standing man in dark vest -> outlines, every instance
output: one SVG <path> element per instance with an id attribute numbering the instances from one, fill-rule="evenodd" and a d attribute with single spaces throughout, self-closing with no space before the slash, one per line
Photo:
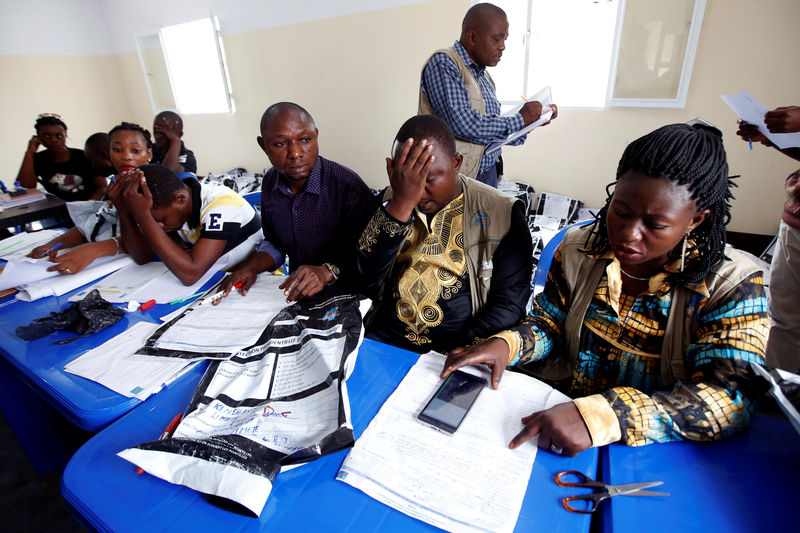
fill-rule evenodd
<path id="1" fill-rule="evenodd" d="M 505 11 L 491 4 L 481 3 L 471 7 L 464 17 L 460 39 L 450 48 L 439 50 L 428 59 L 422 71 L 418 113 L 437 115 L 450 125 L 455 134 L 457 151 L 463 156 L 462 174 L 495 187 L 502 174 L 501 149 L 485 154 L 485 145 L 503 140 L 510 134 L 539 119 L 543 105 L 537 101 L 527 102 L 516 115 L 504 116 L 500 115 L 500 104 L 496 97 L 494 82 L 485 67 L 498 65 L 505 47 L 509 26 Z M 517 145 L 524 143 L 526 135 L 508 144 Z M 552 121 L 557 115 L 557 108 L 553 105 Z"/>

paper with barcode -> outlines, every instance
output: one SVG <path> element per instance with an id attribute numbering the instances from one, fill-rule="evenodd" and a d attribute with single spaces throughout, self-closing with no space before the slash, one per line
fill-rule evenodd
<path id="1" fill-rule="evenodd" d="M 417 415 L 443 381 L 439 377 L 445 356 L 433 352 L 422 355 L 358 440 L 340 468 L 336 478 L 355 487 L 377 500 L 420 520 L 449 531 L 465 531 L 510 532 L 514 529 L 528 485 L 539 439 L 534 439 L 514 450 L 508 448 L 508 443 L 522 429 L 520 418 L 569 400 L 566 396 L 534 378 L 514 372 L 505 372 L 497 391 L 487 385 L 482 391 L 458 430 L 451 436 L 419 422 Z M 488 372 L 481 368 L 469 367 L 465 371 L 488 377 Z"/>

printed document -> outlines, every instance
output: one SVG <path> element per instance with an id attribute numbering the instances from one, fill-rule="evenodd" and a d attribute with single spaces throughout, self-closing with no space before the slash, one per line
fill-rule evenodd
<path id="1" fill-rule="evenodd" d="M 498 391 L 486 385 L 457 431 L 451 436 L 423 423 L 416 417 L 441 383 L 439 376 L 446 358 L 442 355 L 431 352 L 421 356 L 358 440 L 341 467 L 337 479 L 356 487 L 377 500 L 418 519 L 448 531 L 512 532 L 515 526 L 527 488 L 537 450 L 538 437 L 512 451 L 507 445 L 522 428 L 520 418 L 569 400 L 566 396 L 534 378 L 514 372 L 504 372 Z M 469 366 L 465 372 L 486 376 L 487 370 Z"/>
<path id="2" fill-rule="evenodd" d="M 133 397 L 144 400 L 152 394 L 161 390 L 162 386 L 172 381 L 191 363 L 180 359 L 155 359 L 130 357 L 143 346 L 145 341 L 159 325 L 147 322 L 138 322 L 122 333 L 67 364 L 64 369 L 70 373 L 96 382 L 126 397 Z"/>
<path id="3" fill-rule="evenodd" d="M 33 248 L 43 245 L 64 232 L 66 230 L 60 229 L 47 229 L 34 232 L 24 232 L 13 235 L 0 241 L 0 259 L 11 261 L 12 259 L 25 257 Z"/>
<path id="4" fill-rule="evenodd" d="M 80 300 L 93 289 L 97 289 L 104 299 L 112 303 L 121 303 L 133 300 L 140 302 L 145 302 L 153 299 L 160 304 L 166 303 L 195 294 L 219 270 L 214 266 L 210 267 L 202 277 L 194 284 L 190 286 L 185 285 L 161 262 L 150 262 L 142 265 L 132 264 L 105 278 L 73 295 L 69 300 L 76 301 Z"/>
<path id="5" fill-rule="evenodd" d="M 18 300 L 31 301 L 50 296 L 60 296 L 134 262 L 127 254 L 121 254 L 117 256 L 105 256 L 97 258 L 85 268 L 79 272 L 73 274 L 63 275 L 47 271 L 47 267 L 54 265 L 46 259 L 38 259 L 35 265 L 28 263 L 16 265 L 29 273 L 37 272 L 47 277 L 32 281 L 28 281 L 18 286 L 19 290 L 16 296 Z M 12 266 L 10 261 L 5 270 Z"/>
<path id="6" fill-rule="evenodd" d="M 144 348 L 136 353 L 143 355 L 151 355 L 165 357 L 180 357 L 189 359 L 216 358 L 227 358 L 242 349 L 250 346 L 257 341 L 267 324 L 287 305 L 284 293 L 278 286 L 287 279 L 282 276 L 273 276 L 268 273 L 262 273 L 244 297 L 238 290 L 234 290 L 216 306 L 199 300 L 194 303 L 179 317 L 161 326 L 148 340 Z M 207 293 L 212 296 L 220 287 L 216 287 Z"/>
<path id="7" fill-rule="evenodd" d="M 255 346 L 226 360 L 211 362 L 172 438 L 141 444 L 117 454 L 161 479 L 239 503 L 256 517 L 262 512 L 275 478 L 282 469 L 308 462 L 352 445 L 353 434 L 346 383 L 348 369 L 354 365 L 363 332 L 359 303 L 353 295 L 333 297 L 320 303 L 302 301 L 288 307 L 270 322 L 263 324 Z"/>
<path id="8" fill-rule="evenodd" d="M 519 113 L 524 104 L 530 101 L 539 101 L 542 105 L 542 113 L 539 119 L 517 131 L 510 134 L 505 140 L 488 145 L 485 150 L 486 155 L 506 145 L 527 134 L 534 129 L 548 122 L 552 116 L 552 110 L 550 106 L 552 103 L 551 88 L 547 86 L 534 95 L 527 99 L 521 101 L 510 110 L 503 115 L 511 115 Z"/>

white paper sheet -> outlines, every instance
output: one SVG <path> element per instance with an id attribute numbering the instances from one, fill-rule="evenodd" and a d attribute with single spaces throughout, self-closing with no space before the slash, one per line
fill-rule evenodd
<path id="1" fill-rule="evenodd" d="M 62 229 L 49 229 L 35 232 L 25 232 L 14 235 L 0 241 L 0 259 L 9 260 L 26 256 L 32 249 L 48 242 L 65 231 Z"/>
<path id="2" fill-rule="evenodd" d="M 548 122 L 552 116 L 552 110 L 550 106 L 552 103 L 551 89 L 548 85 L 526 100 L 521 101 L 504 115 L 510 115 L 518 113 L 523 106 L 529 101 L 539 101 L 542 105 L 542 113 L 539 119 L 517 131 L 512 133 L 503 141 L 493 143 L 486 147 L 485 153 L 490 153 L 515 140 L 527 134 L 534 129 Z"/>
<path id="3" fill-rule="evenodd" d="M 769 140 L 781 149 L 792 147 L 800 147 L 800 133 L 783 133 L 777 134 L 769 132 L 764 121 L 764 116 L 769 110 L 745 90 L 731 95 L 721 95 L 722 100 L 743 120 L 752 125 L 757 126 L 759 131 L 765 135 Z"/>
<path id="4" fill-rule="evenodd" d="M 152 348 L 193 352 L 198 354 L 227 352 L 231 354 L 254 343 L 262 333 L 265 325 L 287 305 L 283 291 L 277 287 L 287 278 L 280 276 L 273 276 L 268 273 L 262 273 L 244 297 L 237 289 L 233 291 L 216 306 L 207 303 L 195 302 L 188 312 L 159 336 Z"/>
<path id="5" fill-rule="evenodd" d="M 33 301 L 45 297 L 62 295 L 117 270 L 134 262 L 126 253 L 116 256 L 106 256 L 95 259 L 92 263 L 78 273 L 51 277 L 38 281 L 24 284 L 20 286 L 16 298 L 25 301 Z"/>
<path id="6" fill-rule="evenodd" d="M 161 262 L 152 262 L 141 265 L 131 264 L 95 284 L 82 290 L 70 297 L 70 301 L 76 301 L 80 300 L 93 289 L 97 289 L 106 300 L 113 303 L 119 303 L 135 300 L 139 302 L 146 302 L 153 299 L 159 304 L 171 302 L 197 293 L 200 289 L 218 270 L 215 266 L 211 267 L 196 283 L 190 286 L 185 285 Z"/>
<path id="7" fill-rule="evenodd" d="M 161 389 L 163 385 L 172 381 L 190 362 L 178 359 L 148 359 L 129 357 L 143 345 L 145 341 L 160 324 L 138 322 L 127 330 L 65 365 L 65 371 L 94 381 L 126 397 L 133 397 L 143 400 Z"/>
<path id="8" fill-rule="evenodd" d="M 375 499 L 418 519 L 449 531 L 474 531 L 513 532 L 527 487 L 537 449 L 537 438 L 514 450 L 508 449 L 508 443 L 521 429 L 520 418 L 570 399 L 538 380 L 518 373 L 505 372 L 498 391 L 486 386 L 456 433 L 449 435 L 421 423 L 416 417 L 442 381 L 439 377 L 444 361 L 444 355 L 430 353 L 422 355 L 358 440 L 341 467 L 337 478 L 363 491 Z M 467 372 L 488 376 L 487 372 L 468 367 Z"/>

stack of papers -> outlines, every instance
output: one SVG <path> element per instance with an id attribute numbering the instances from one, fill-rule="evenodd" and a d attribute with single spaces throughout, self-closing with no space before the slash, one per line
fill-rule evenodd
<path id="1" fill-rule="evenodd" d="M 178 359 L 158 359 L 140 358 L 132 356 L 159 325 L 146 322 L 138 322 L 126 331 L 93 349 L 66 365 L 65 371 L 95 381 L 124 396 L 137 398 L 143 400 L 157 392 L 165 385 L 172 381 L 186 369 L 190 362 Z"/>
<path id="2" fill-rule="evenodd" d="M 507 116 L 519 113 L 523 105 L 531 101 L 539 101 L 542 105 L 542 113 L 539 119 L 517 131 L 510 134 L 505 140 L 493 143 L 487 146 L 485 150 L 486 155 L 506 145 L 527 134 L 534 129 L 546 123 L 551 119 L 552 113 L 550 106 L 552 103 L 551 88 L 547 86 L 532 96 L 520 102 L 510 110 L 503 115 Z"/>
<path id="3" fill-rule="evenodd" d="M 141 265 L 130 263 L 115 273 L 80 291 L 70 297 L 68 301 L 80 301 L 90 292 L 96 288 L 106 301 L 113 303 L 122 303 L 130 301 L 146 302 L 152 299 L 160 304 L 169 303 L 194 294 L 212 277 L 217 273 L 218 269 L 214 266 L 210 267 L 202 277 L 194 284 L 190 286 L 185 285 L 161 262 L 152 262 Z"/>
<path id="4" fill-rule="evenodd" d="M 445 360 L 443 355 L 432 352 L 421 356 L 358 440 L 341 467 L 337 479 L 356 487 L 377 500 L 411 516 L 448 531 L 481 531 L 512 532 L 515 526 L 527 488 L 537 450 L 538 437 L 513 450 L 507 445 L 521 429 L 520 418 L 570 400 L 566 396 L 534 378 L 514 372 L 505 372 L 498 391 L 486 385 L 457 431 L 450 436 L 420 422 L 416 416 L 441 383 L 439 376 Z M 482 369 L 470 367 L 465 372 L 481 375 Z"/>
<path id="5" fill-rule="evenodd" d="M 25 301 L 32 301 L 49 296 L 59 296 L 119 269 L 134 261 L 127 255 L 99 257 L 78 273 L 63 275 L 56 271 L 48 271 L 55 264 L 44 258 L 36 259 L 23 256 L 9 260 L 6 266 L 0 275 L 0 290 L 11 288 L 18 288 L 17 299 Z"/>
<path id="6" fill-rule="evenodd" d="M 66 230 L 60 229 L 48 229 L 35 232 L 24 232 L 16 234 L 0 241 L 0 259 L 9 260 L 24 257 L 33 249 L 48 242 L 64 232 Z"/>
<path id="7" fill-rule="evenodd" d="M 4 193 L 0 194 L 0 206 L 7 208 L 14 207 L 31 203 L 45 198 L 45 194 L 43 191 L 35 189 L 24 189 L 26 190 L 13 191 L 13 193 Z"/>

